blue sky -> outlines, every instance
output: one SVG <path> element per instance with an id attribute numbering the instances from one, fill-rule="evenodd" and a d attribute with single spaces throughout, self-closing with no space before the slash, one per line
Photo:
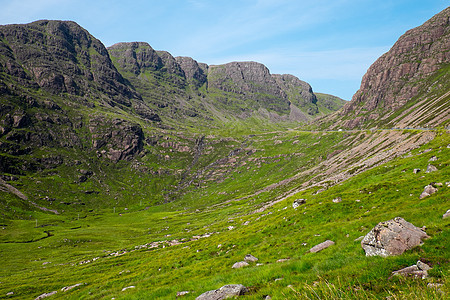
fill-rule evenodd
<path id="1" fill-rule="evenodd" d="M 208 64 L 220 64 L 232 61 L 257 61 L 266 65 L 272 73 L 290 73 L 311 84 L 314 91 L 333 94 L 349 100 L 359 87 L 362 77 L 370 65 L 380 56 L 387 51 L 404 32 L 421 24 L 448 6 L 448 0 L 269 0 L 152 0 L 148 1 L 100 0 L 0 0 L 0 24 L 26 23 L 41 19 L 56 19 L 76 21 L 107 46 L 118 42 L 133 41 L 145 41 L 157 50 L 165 50 L 176 56 L 188 56 Z"/>

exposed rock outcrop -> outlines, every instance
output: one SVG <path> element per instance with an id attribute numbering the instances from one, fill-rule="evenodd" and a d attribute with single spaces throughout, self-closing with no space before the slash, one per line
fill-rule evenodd
<path id="1" fill-rule="evenodd" d="M 216 290 L 207 291 L 196 298 L 196 300 L 220 300 L 236 296 L 240 296 L 243 295 L 248 292 L 248 289 L 244 286 L 240 284 L 229 284 L 231 285 L 226 285 Z"/>
<path id="2" fill-rule="evenodd" d="M 116 162 L 120 160 L 128 160 L 134 155 L 139 153 L 143 148 L 144 135 L 141 126 L 122 119 L 117 119 L 109 120 L 102 117 L 96 117 L 90 120 L 89 129 L 92 135 L 92 147 L 100 153 L 104 153 L 109 159 Z"/>
<path id="3" fill-rule="evenodd" d="M 364 238 L 361 242 L 361 245 L 367 256 L 382 256 L 384 257 L 394 255 L 399 255 L 408 250 L 421 244 L 423 239 L 428 238 L 428 235 L 422 230 L 400 217 L 397 217 L 391 220 L 377 224 Z"/>

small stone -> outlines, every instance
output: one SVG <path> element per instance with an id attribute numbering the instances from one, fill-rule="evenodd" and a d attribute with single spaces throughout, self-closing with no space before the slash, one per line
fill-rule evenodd
<path id="1" fill-rule="evenodd" d="M 288 259 L 290 258 L 286 258 L 284 259 L 280 259 L 275 262 L 279 263 L 282 263 L 290 260 Z"/>
<path id="2" fill-rule="evenodd" d="M 134 286 L 129 286 L 124 288 L 123 287 L 122 292 L 127 290 L 128 289 L 133 289 L 136 287 Z"/>
<path id="3" fill-rule="evenodd" d="M 277 278 L 273 281 L 277 282 L 275 281 L 280 281 L 284 279 L 282 278 Z"/>
<path id="4" fill-rule="evenodd" d="M 306 199 L 298 199 L 294 200 L 294 201 L 292 205 L 294 209 L 295 209 L 301 205 L 306 203 Z"/>
<path id="5" fill-rule="evenodd" d="M 416 264 L 419 269 L 424 271 L 428 271 L 428 270 L 432 269 L 430 266 L 425 263 L 424 263 L 419 260 Z"/>
<path id="6" fill-rule="evenodd" d="M 435 156 L 433 156 L 428 160 L 431 161 L 436 161 L 439 159 Z"/>
<path id="7" fill-rule="evenodd" d="M 433 194 L 438 191 L 438 189 L 434 187 L 430 184 L 431 185 L 428 185 L 424 187 L 424 191 L 421 194 L 419 198 L 420 199 L 422 199 Z"/>
<path id="8" fill-rule="evenodd" d="M 5 295 L 8 296 L 14 295 L 14 292 L 9 292 Z"/>
<path id="9" fill-rule="evenodd" d="M 336 243 L 330 240 L 326 240 L 326 241 L 315 246 L 310 249 L 309 252 L 314 253 L 321 251 L 335 244 Z"/>
<path id="10" fill-rule="evenodd" d="M 37 300 L 43 299 L 45 298 L 53 295 L 57 293 L 57 291 L 53 291 L 51 292 L 42 294 L 36 298 L 34 299 Z"/>
<path id="11" fill-rule="evenodd" d="M 433 172 L 439 170 L 433 165 L 429 164 L 427 167 L 426 173 L 428 173 Z"/>
<path id="12" fill-rule="evenodd" d="M 420 169 L 413 169 L 413 173 L 416 174 L 420 172 L 422 170 Z"/>
<path id="13" fill-rule="evenodd" d="M 447 212 L 443 214 L 442 218 L 444 219 L 450 217 L 450 209 L 448 210 L 447 211 Z"/>
<path id="14" fill-rule="evenodd" d="M 244 259 L 246 262 L 254 262 L 258 261 L 258 258 L 257 258 L 250 254 L 247 254 Z"/>
<path id="15" fill-rule="evenodd" d="M 239 262 L 235 262 L 237 263 L 233 264 L 232 268 L 236 269 L 239 268 L 246 267 L 244 266 L 249 266 L 249 264 L 247 262 L 243 261 Z"/>
<path id="16" fill-rule="evenodd" d="M 333 203 L 338 203 L 342 202 L 342 198 L 340 197 L 338 197 L 332 200 Z"/>
<path id="17" fill-rule="evenodd" d="M 189 291 L 179 291 L 181 292 L 177 292 L 177 297 L 185 296 L 185 295 L 189 294 Z"/>

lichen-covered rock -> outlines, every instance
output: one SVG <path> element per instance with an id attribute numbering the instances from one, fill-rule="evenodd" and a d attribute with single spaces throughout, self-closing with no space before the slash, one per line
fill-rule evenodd
<path id="1" fill-rule="evenodd" d="M 240 284 L 229 284 L 231 285 L 226 285 L 216 290 L 207 291 L 196 298 L 196 300 L 220 300 L 236 296 L 240 296 L 243 295 L 248 292 L 248 289 L 244 286 Z"/>
<path id="2" fill-rule="evenodd" d="M 361 245 L 367 256 L 383 256 L 383 257 L 402 254 L 403 252 L 421 244 L 423 239 L 428 238 L 428 235 L 422 230 L 400 217 L 397 217 L 393 219 L 385 222 L 381 222 L 374 227 L 364 238 L 361 242 Z"/>

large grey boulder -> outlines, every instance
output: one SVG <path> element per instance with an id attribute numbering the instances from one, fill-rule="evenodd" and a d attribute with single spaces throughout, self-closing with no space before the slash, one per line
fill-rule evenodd
<path id="1" fill-rule="evenodd" d="M 422 240 L 429 237 L 424 231 L 400 217 L 393 218 L 395 219 L 379 223 L 367 234 L 361 242 L 361 246 L 365 250 L 366 256 L 381 256 L 385 257 L 393 255 L 401 255 L 403 252 L 421 244 Z"/>
<path id="2" fill-rule="evenodd" d="M 230 297 L 243 295 L 248 292 L 248 289 L 244 286 L 240 284 L 232 284 L 230 285 L 226 285 L 216 290 L 207 291 L 196 298 L 196 300 L 220 300 L 225 299 Z"/>

